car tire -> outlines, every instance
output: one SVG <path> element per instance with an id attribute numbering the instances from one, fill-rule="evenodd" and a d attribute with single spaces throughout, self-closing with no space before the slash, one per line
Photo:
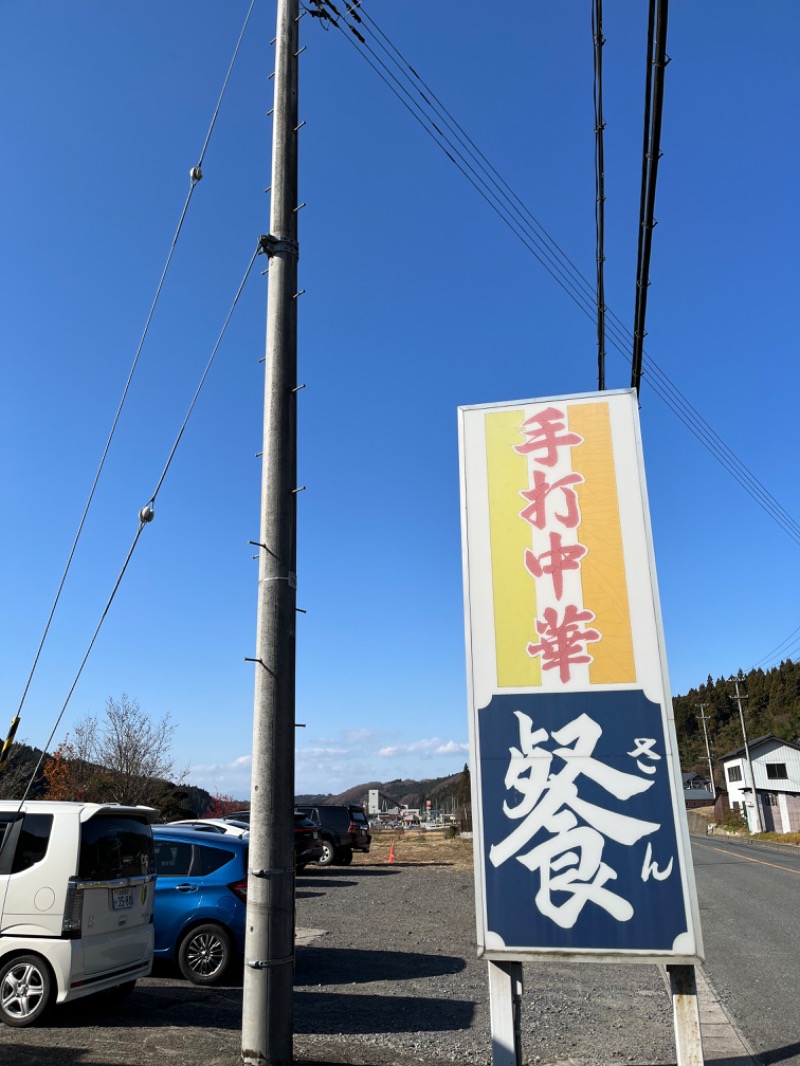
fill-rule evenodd
<path id="1" fill-rule="evenodd" d="M 183 976 L 194 984 L 203 985 L 214 985 L 224 981 L 233 962 L 235 953 L 231 936 L 225 927 L 215 923 L 204 923 L 193 928 L 181 939 L 177 954 L 178 966 Z"/>
<path id="2" fill-rule="evenodd" d="M 324 838 L 322 842 L 323 853 L 317 860 L 317 865 L 323 867 L 327 867 L 332 865 L 336 858 L 336 850 L 331 840 Z"/>
<path id="3" fill-rule="evenodd" d="M 47 964 L 37 955 L 28 954 L 18 956 L 4 963 L 0 969 L 0 1021 L 11 1027 L 20 1028 L 36 1024 L 46 1012 L 50 1005 L 53 988 L 53 981 Z"/>
<path id="4" fill-rule="evenodd" d="M 337 857 L 337 865 L 348 866 L 352 863 L 353 857 L 353 849 L 348 847 L 344 847 L 338 850 Z"/>

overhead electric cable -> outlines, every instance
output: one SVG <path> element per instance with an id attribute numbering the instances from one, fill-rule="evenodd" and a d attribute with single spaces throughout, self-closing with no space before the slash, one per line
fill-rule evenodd
<path id="1" fill-rule="evenodd" d="M 156 290 L 134 358 L 113 420 L 65 566 L 16 712 L 15 721 L 18 720 L 35 673 L 92 503 L 122 412 L 161 293 L 196 185 L 202 178 L 202 165 L 241 43 L 256 0 L 251 0 L 209 127 L 197 164 L 190 170 L 190 185 Z"/>
<path id="2" fill-rule="evenodd" d="M 324 10 L 325 0 L 315 0 L 320 11 L 310 11 L 335 26 L 433 139 L 440 148 L 588 318 L 596 321 L 596 294 L 591 284 L 483 155 L 414 68 L 359 4 L 357 17 L 352 4 L 348 11 L 360 24 L 357 40 L 364 45 L 369 56 L 354 43 L 354 33 L 347 33 L 340 23 L 353 30 L 335 8 L 333 15 Z M 648 356 L 647 384 L 754 500 L 796 543 L 800 544 L 800 526 L 732 451 L 672 382 L 652 357 Z M 609 343 L 631 364 L 631 331 L 610 308 L 605 307 Z M 373 40 L 400 70 L 410 88 L 402 85 L 365 41 L 365 35 Z M 450 130 L 458 144 L 443 132 L 442 125 Z M 412 91 L 423 103 L 412 100 Z"/>
<path id="3" fill-rule="evenodd" d="M 260 244 L 253 253 L 224 322 L 220 333 L 207 362 L 185 416 L 169 454 L 152 496 L 148 502 L 152 505 L 161 489 L 189 420 L 193 412 L 225 334 L 260 249 Z"/>
<path id="4" fill-rule="evenodd" d="M 598 390 L 605 390 L 605 343 L 604 250 L 605 193 L 604 178 L 604 139 L 602 50 L 605 43 L 602 31 L 602 0 L 593 0 L 592 20 L 594 86 L 595 150 L 595 211 L 597 280 L 596 287 L 598 345 Z"/>
<path id="5" fill-rule="evenodd" d="M 62 719 L 87 662 L 112 603 L 146 523 L 145 519 L 140 515 L 139 526 L 114 585 L 111 594 L 106 603 L 88 646 L 50 734 L 41 751 L 38 759 L 19 804 L 20 809 L 24 803 L 32 786 L 48 748 Z"/>
<path id="6" fill-rule="evenodd" d="M 155 503 L 206 380 L 260 249 L 258 245 L 253 253 L 224 322 L 220 333 L 207 362 L 155 488 L 148 502 L 139 512 L 139 525 L 135 535 L 102 613 L 50 734 L 42 748 L 40 756 L 32 773 L 20 804 L 25 800 L 64 715 L 106 618 L 145 527 L 153 520 Z"/>
<path id="7" fill-rule="evenodd" d="M 247 12 L 222 86 L 216 107 L 198 160 L 197 169 L 201 168 L 221 107 L 222 103 L 249 21 L 256 1 L 252 0 Z"/>
<path id="8" fill-rule="evenodd" d="M 519 229 L 524 227 L 524 223 L 503 214 L 508 209 L 487 193 L 487 182 L 453 142 L 442 130 L 413 100 L 409 91 L 388 69 L 359 33 L 357 38 L 374 58 L 375 62 L 366 56 L 343 30 L 338 20 L 330 18 L 331 23 L 339 30 L 403 105 L 489 205 L 514 232 L 571 299 L 586 313 L 586 308 L 581 301 L 583 294 L 576 294 L 561 263 L 541 247 L 542 240 L 535 232 L 520 233 Z M 594 292 L 587 282 L 591 309 L 589 313 L 594 317 Z M 318 0 L 330 6 L 329 0 Z M 383 74 L 379 68 L 383 68 L 388 75 Z"/>
<path id="9" fill-rule="evenodd" d="M 412 76 L 408 80 L 423 101 L 453 133 L 488 179 L 485 184 L 491 195 L 499 195 L 508 205 L 512 211 L 519 211 L 532 227 L 531 237 L 541 243 L 541 249 L 546 256 L 556 258 L 566 275 L 571 275 L 578 287 L 582 288 L 592 302 L 596 296 L 590 283 L 545 228 L 484 155 L 436 94 L 359 3 L 360 23 L 401 71 L 405 66 Z M 371 33 L 370 26 L 374 27 L 375 33 Z M 415 81 L 423 88 L 417 88 Z"/>
<path id="10" fill-rule="evenodd" d="M 642 173 L 640 187 L 640 195 L 637 236 L 636 284 L 632 358 L 632 381 L 637 373 L 637 336 L 636 332 L 640 302 L 640 294 L 639 290 L 645 233 L 644 219 L 646 214 L 647 192 L 647 175 L 648 149 L 652 110 L 652 62 L 655 27 L 655 0 L 650 0 L 648 9 L 647 60 L 645 86 L 642 156 Z M 641 364 L 638 372 L 641 374 Z"/>
<path id="11" fill-rule="evenodd" d="M 641 380 L 643 343 L 646 332 L 645 325 L 653 229 L 656 223 L 654 215 L 658 165 L 661 153 L 660 142 L 663 108 L 665 66 L 669 62 L 666 51 L 668 0 L 650 0 L 648 35 L 643 154 L 634 321 L 634 340 L 631 385 L 639 393 Z"/>
<path id="12" fill-rule="evenodd" d="M 654 390 L 714 456 L 782 528 L 800 544 L 800 527 L 735 455 L 680 393 L 654 360 L 650 357 L 648 363 L 661 382 L 650 381 Z M 544 236 L 534 232 L 517 218 L 511 220 L 504 214 L 505 206 L 498 201 L 495 193 L 470 165 L 471 172 L 479 178 L 484 187 L 480 189 L 469 174 L 464 174 L 541 263 L 541 251 L 550 262 L 543 264 L 561 287 L 565 288 L 566 274 L 570 273 L 575 277 L 579 291 L 564 289 L 588 317 L 594 317 L 593 296 L 591 285 L 531 214 L 520 200 L 497 175 L 500 182 Z M 464 169 L 453 157 L 452 152 L 437 139 L 442 136 L 441 128 L 417 106 L 417 110 L 423 113 L 422 119 L 402 98 L 402 103 L 426 129 L 461 172 L 465 173 Z M 614 313 L 607 309 L 613 324 L 614 346 L 630 363 L 630 333 Z M 411 72 L 416 80 L 424 84 L 415 70 L 391 43 L 383 32 L 378 31 Z M 446 124 L 463 132 L 429 88 L 425 86 L 432 97 L 438 101 L 440 114 L 444 112 Z M 400 95 L 369 59 L 362 52 L 362 56 L 395 94 Z M 369 32 L 364 20 L 376 24 L 360 7 L 361 16 L 359 20 L 365 32 Z M 485 159 L 465 134 L 460 138 L 462 145 L 465 139 L 475 150 L 469 154 Z M 470 164 L 448 138 L 445 143 L 458 154 L 460 160 Z M 544 244 L 544 240 L 558 255 L 553 257 Z M 487 162 L 483 170 L 498 174 Z M 426 105 L 430 103 L 426 95 L 417 90 Z M 529 239 L 537 242 L 538 251 L 530 246 Z M 519 233 L 517 225 L 524 225 L 525 235 Z M 502 198 L 511 203 L 509 197 L 501 190 Z M 492 184 L 499 189 L 500 185 L 492 178 Z M 331 18 L 332 23 L 341 29 L 336 20 Z M 363 37 L 360 33 L 357 38 L 363 42 Z M 551 269 L 554 258 L 556 262 L 555 268 Z M 689 414 L 683 409 L 689 407 Z"/>
<path id="13" fill-rule="evenodd" d="M 800 633 L 800 627 L 798 627 L 776 647 L 756 663 L 751 669 L 756 669 L 774 661 L 776 655 L 780 652 L 782 660 L 789 652 L 800 649 L 800 638 L 796 639 Z"/>

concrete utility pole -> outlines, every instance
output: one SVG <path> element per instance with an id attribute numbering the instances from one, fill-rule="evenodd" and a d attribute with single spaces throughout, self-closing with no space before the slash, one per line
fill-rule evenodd
<path id="1" fill-rule="evenodd" d="M 293 1058 L 294 866 L 293 843 L 295 717 L 295 670 L 297 434 L 296 429 L 297 370 L 296 337 L 297 257 L 298 0 L 277 0 L 276 60 L 274 79 L 274 116 L 270 234 L 261 238 L 261 249 L 270 257 L 266 347 L 266 363 L 257 621 L 248 893 L 243 993 L 242 1060 L 248 1066 L 289 1066 Z"/>
<path id="2" fill-rule="evenodd" d="M 699 707 L 701 712 L 699 716 L 703 726 L 709 771 L 712 795 L 716 801 L 716 792 L 708 733 L 706 723 L 709 719 L 704 713 L 706 704 L 700 703 L 693 706 Z"/>
<path id="3" fill-rule="evenodd" d="M 731 677 L 729 680 L 735 683 L 735 696 L 728 697 L 737 702 L 747 762 L 748 766 L 753 799 L 757 830 L 759 833 L 763 832 L 763 825 L 757 795 L 752 762 L 749 747 L 742 704 L 749 697 L 740 695 L 738 679 Z"/>

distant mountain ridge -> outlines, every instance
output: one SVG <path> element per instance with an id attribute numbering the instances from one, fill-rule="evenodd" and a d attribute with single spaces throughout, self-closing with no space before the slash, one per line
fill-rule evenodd
<path id="1" fill-rule="evenodd" d="M 422 779 L 396 779 L 388 781 L 370 781 L 352 787 L 338 794 L 312 794 L 296 795 L 295 802 L 299 804 L 343 804 L 352 803 L 366 805 L 369 791 L 378 790 L 384 798 L 393 800 L 396 805 L 417 808 L 424 807 L 427 800 L 431 801 L 432 807 L 443 809 L 455 808 L 459 802 L 459 790 L 464 777 L 464 770 L 446 777 Z"/>

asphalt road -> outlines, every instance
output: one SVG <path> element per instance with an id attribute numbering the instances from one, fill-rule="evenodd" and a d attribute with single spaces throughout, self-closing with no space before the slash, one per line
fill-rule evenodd
<path id="1" fill-rule="evenodd" d="M 706 956 L 706 969 L 718 994 L 764 1065 L 800 1066 L 800 851 L 742 844 L 725 837 L 691 838 Z"/>

